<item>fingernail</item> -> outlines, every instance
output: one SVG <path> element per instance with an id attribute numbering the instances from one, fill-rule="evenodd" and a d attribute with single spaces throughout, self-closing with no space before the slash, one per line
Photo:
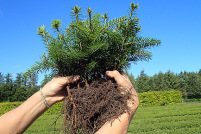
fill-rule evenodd
<path id="1" fill-rule="evenodd" d="M 77 75 L 75 76 L 74 76 L 73 80 L 77 80 L 81 77 Z"/>
<path id="2" fill-rule="evenodd" d="M 106 71 L 106 74 L 109 75 L 110 73 L 110 71 Z"/>

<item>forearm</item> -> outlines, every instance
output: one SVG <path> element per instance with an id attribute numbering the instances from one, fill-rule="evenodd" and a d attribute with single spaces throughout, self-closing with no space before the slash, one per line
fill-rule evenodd
<path id="1" fill-rule="evenodd" d="M 132 111 L 129 113 L 127 113 L 127 112 L 118 117 L 118 119 L 115 119 L 112 123 L 111 125 L 111 122 L 107 122 L 95 133 L 98 134 L 126 134 L 130 123 L 137 109 L 138 105 L 138 104 L 134 106 Z"/>
<path id="2" fill-rule="evenodd" d="M 119 118 L 115 120 L 115 121 L 111 123 L 112 122 L 107 122 L 95 133 L 98 134 L 126 134 L 127 131 L 129 126 L 130 119 L 130 115 L 127 113 L 122 114 Z"/>
<path id="3" fill-rule="evenodd" d="M 40 97 L 40 92 L 37 92 L 33 95 L 21 105 L 17 108 L 5 114 L 0 117 L 0 133 L 8 134 L 11 133 L 11 134 L 16 133 L 23 133 L 33 122 L 35 120 L 43 113 L 47 110 L 47 108 L 43 102 L 41 96 Z"/>
<path id="4" fill-rule="evenodd" d="M 5 114 L 0 117 L 0 134 L 10 134 L 23 133 L 38 117 L 48 109 L 47 107 L 48 105 L 52 106 L 52 105 L 65 99 L 66 95 L 66 85 L 70 83 L 76 82 L 80 77 L 76 75 L 77 76 L 72 76 L 60 77 L 54 78 L 43 87 L 42 90 L 44 98 L 47 102 L 47 104 L 45 105 L 41 96 L 40 91 L 31 96 L 30 98 L 17 108 Z"/>

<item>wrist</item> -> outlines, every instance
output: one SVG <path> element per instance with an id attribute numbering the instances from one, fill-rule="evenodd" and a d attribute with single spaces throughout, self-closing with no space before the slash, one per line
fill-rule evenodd
<path id="1" fill-rule="evenodd" d="M 58 102 L 62 101 L 65 97 L 61 95 L 58 95 L 54 93 L 47 89 L 50 89 L 46 87 L 42 87 L 44 88 L 41 88 L 42 93 L 44 97 L 44 98 L 49 106 L 51 106 Z M 42 100 L 42 95 L 41 98 Z M 45 102 L 44 104 L 46 105 Z"/>
<path id="2" fill-rule="evenodd" d="M 50 99 L 49 99 L 46 97 L 45 96 L 43 93 L 42 89 L 40 87 L 40 91 L 38 92 L 40 92 L 40 96 L 41 96 L 43 102 L 47 108 L 51 108 L 49 107 L 53 106 L 49 103 L 51 102 Z"/>
<path id="3" fill-rule="evenodd" d="M 56 101 L 54 97 L 45 97 L 46 101 L 47 101 L 48 105 L 52 106 L 59 101 Z"/>

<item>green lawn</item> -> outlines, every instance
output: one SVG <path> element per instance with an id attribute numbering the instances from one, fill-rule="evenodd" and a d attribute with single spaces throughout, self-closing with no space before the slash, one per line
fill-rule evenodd
<path id="1" fill-rule="evenodd" d="M 145 134 L 143 133 L 150 134 L 158 134 L 156 133 L 165 134 L 200 134 L 201 132 L 201 103 L 185 103 L 181 104 L 175 104 L 164 106 L 141 107 L 139 107 L 131 123 L 130 127 L 128 131 L 128 134 Z M 43 115 L 35 121 L 33 125 L 24 133 L 29 134 L 48 134 L 50 131 L 50 127 L 55 120 L 58 116 L 59 115 Z M 56 126 L 56 131 L 59 132 L 60 125 L 63 119 L 59 119 L 58 123 Z"/>

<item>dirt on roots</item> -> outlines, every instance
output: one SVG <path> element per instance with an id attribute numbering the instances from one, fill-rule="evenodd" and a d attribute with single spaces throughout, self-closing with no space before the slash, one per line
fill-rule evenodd
<path id="1" fill-rule="evenodd" d="M 94 133 L 99 129 L 108 121 L 112 124 L 112 122 L 116 119 L 122 114 L 126 112 L 130 112 L 130 110 L 127 104 L 127 103 L 131 98 L 132 100 L 132 95 L 129 88 L 128 88 L 124 86 L 120 86 L 115 83 L 114 83 L 110 81 L 104 82 L 100 81 L 95 81 L 91 83 L 87 89 L 86 88 L 75 88 L 71 89 L 67 86 L 68 94 L 68 95 L 64 101 L 63 109 L 64 117 L 64 122 L 62 128 L 64 133 L 67 134 L 90 134 Z"/>

